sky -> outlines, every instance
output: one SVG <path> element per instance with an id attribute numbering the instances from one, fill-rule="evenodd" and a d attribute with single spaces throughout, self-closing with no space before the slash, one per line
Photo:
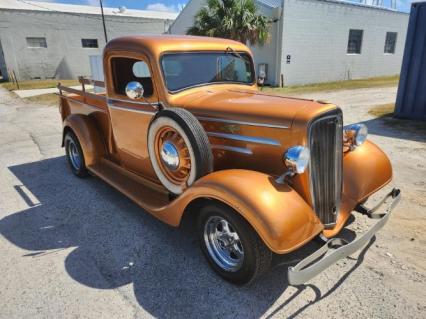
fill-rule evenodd
<path id="1" fill-rule="evenodd" d="M 123 6 L 129 9 L 140 9 L 161 11 L 174 12 L 179 12 L 188 0 L 103 0 L 104 7 L 110 7 L 117 8 Z M 98 6 L 99 4 L 99 0 L 32 0 L 34 1 L 51 2 L 73 4 L 91 5 Z"/>
<path id="2" fill-rule="evenodd" d="M 119 6 L 123 6 L 130 9 L 141 9 L 161 11 L 175 12 L 179 12 L 188 1 L 189 0 L 103 0 L 104 6 L 118 8 Z M 95 6 L 99 5 L 99 0 L 40 0 L 38 1 L 63 3 L 74 4 L 95 5 Z M 405 12 L 409 12 L 411 3 L 414 0 L 397 0 L 397 9 Z M 383 0 L 384 6 L 389 6 L 391 0 Z M 367 0 L 367 4 L 369 1 L 370 3 L 374 0 Z M 356 0 L 352 0 L 355 2 L 360 2 Z"/>

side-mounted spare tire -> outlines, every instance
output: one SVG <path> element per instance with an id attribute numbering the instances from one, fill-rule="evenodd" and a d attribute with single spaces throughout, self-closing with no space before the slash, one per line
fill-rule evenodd
<path id="1" fill-rule="evenodd" d="M 207 134 L 200 123 L 189 111 L 179 108 L 168 108 L 158 112 L 150 124 L 148 132 L 148 149 L 150 158 L 153 168 L 162 184 L 173 194 L 181 194 L 185 189 L 193 184 L 199 178 L 212 172 L 213 168 L 213 156 Z"/>

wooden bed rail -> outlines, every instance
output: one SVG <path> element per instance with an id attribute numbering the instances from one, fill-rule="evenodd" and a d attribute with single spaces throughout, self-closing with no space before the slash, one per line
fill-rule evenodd
<path id="1" fill-rule="evenodd" d="M 59 95 L 68 99 L 75 100 L 79 102 L 81 102 L 71 96 L 65 95 L 62 93 L 65 92 L 75 94 L 83 97 L 83 102 L 87 104 L 87 98 L 93 99 L 105 102 L 106 98 L 105 96 L 100 95 L 86 91 L 85 84 L 93 84 L 97 86 L 99 86 L 103 85 L 104 88 L 104 82 L 92 80 L 81 78 L 79 78 L 80 83 L 82 83 L 82 89 L 80 90 L 64 86 L 59 82 L 57 86 L 57 87 L 59 91 Z"/>
<path id="2" fill-rule="evenodd" d="M 105 88 L 105 83 L 102 81 L 95 80 L 89 79 L 83 77 L 79 77 L 79 82 L 84 86 L 85 84 Z"/>

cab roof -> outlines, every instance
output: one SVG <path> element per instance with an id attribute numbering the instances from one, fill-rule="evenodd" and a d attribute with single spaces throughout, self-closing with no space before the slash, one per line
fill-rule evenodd
<path id="1" fill-rule="evenodd" d="M 164 52 L 189 51 L 223 51 L 230 47 L 236 51 L 240 51 L 251 52 L 248 47 L 241 43 L 233 40 L 218 38 L 183 35 L 170 35 L 152 35 L 130 36 L 116 38 L 108 42 L 104 50 L 104 54 L 110 51 L 127 51 L 136 52 L 145 50 L 154 56 L 159 56 Z"/>

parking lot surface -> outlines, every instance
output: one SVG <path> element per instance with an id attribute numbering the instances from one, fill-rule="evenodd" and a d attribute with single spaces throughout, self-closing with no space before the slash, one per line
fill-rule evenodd
<path id="1" fill-rule="evenodd" d="M 95 177 L 80 179 L 71 175 L 61 146 L 61 124 L 58 108 L 29 104 L 0 87 L 0 318 L 143 318 L 148 317 L 171 318 L 370 318 L 425 318 L 426 260 L 426 125 L 391 119 L 375 119 L 367 113 L 372 105 L 393 102 L 396 88 L 379 88 L 309 94 L 304 96 L 332 101 L 343 107 L 345 123 L 365 122 L 370 130 L 370 138 L 387 152 L 394 166 L 394 181 L 386 190 L 395 185 L 402 189 L 403 199 L 386 226 L 368 246 L 358 254 L 337 263 L 306 285 L 295 287 L 287 285 L 286 265 L 299 256 L 294 254 L 278 260 L 282 265 L 276 267 L 254 284 L 246 287 L 237 287 L 223 281 L 211 271 L 200 252 L 194 235 L 187 229 L 174 229 L 159 222 L 112 188 Z M 364 230 L 372 223 L 357 215 L 347 232 L 348 237 Z"/>

